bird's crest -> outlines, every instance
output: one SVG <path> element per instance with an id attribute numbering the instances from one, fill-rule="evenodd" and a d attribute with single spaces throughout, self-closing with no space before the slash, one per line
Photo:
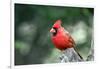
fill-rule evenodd
<path id="1" fill-rule="evenodd" d="M 62 24 L 61 20 L 57 20 L 53 26 L 55 28 L 60 28 L 61 26 L 61 22 Z"/>

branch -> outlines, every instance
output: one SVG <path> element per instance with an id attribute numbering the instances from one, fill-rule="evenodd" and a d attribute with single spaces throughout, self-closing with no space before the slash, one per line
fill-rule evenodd
<path id="1" fill-rule="evenodd" d="M 89 54 L 87 58 L 87 61 L 93 61 L 94 59 L 94 41 L 92 40 L 91 44 L 91 48 Z"/>
<path id="2" fill-rule="evenodd" d="M 81 59 L 77 52 L 73 49 L 75 48 L 69 48 L 63 51 L 62 55 L 58 58 L 60 58 L 60 62 L 64 62 L 62 63 L 66 62 L 64 63 L 69 62 L 74 62 L 87 61 L 93 61 L 94 59 L 94 52 L 93 39 L 91 43 L 91 48 L 88 56 L 86 60 Z"/>
<path id="3" fill-rule="evenodd" d="M 64 62 L 62 63 L 67 62 L 76 62 L 83 61 L 83 59 L 81 59 L 77 52 L 73 49 L 75 48 L 69 48 L 65 50 L 64 50 L 61 56 L 60 57 L 60 62 Z"/>

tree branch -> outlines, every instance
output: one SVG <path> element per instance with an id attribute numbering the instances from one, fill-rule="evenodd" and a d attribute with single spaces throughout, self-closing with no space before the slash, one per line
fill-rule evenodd
<path id="1" fill-rule="evenodd" d="M 83 59 L 81 59 L 77 52 L 73 49 L 75 48 L 69 48 L 65 50 L 64 50 L 61 56 L 60 57 L 60 62 L 76 62 L 83 61 Z"/>

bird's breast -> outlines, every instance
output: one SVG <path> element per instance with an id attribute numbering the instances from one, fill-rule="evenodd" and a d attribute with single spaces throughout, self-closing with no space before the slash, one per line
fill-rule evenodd
<path id="1" fill-rule="evenodd" d="M 72 47 L 72 43 L 69 42 L 68 37 L 67 37 L 63 35 L 58 35 L 54 37 L 52 37 L 52 42 L 54 43 L 55 47 L 61 50 L 65 50 L 64 49 Z"/>

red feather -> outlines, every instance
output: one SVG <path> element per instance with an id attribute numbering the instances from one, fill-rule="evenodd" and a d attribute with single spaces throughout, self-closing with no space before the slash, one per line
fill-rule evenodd
<path id="1" fill-rule="evenodd" d="M 64 50 L 68 48 L 74 47 L 75 43 L 73 39 L 67 31 L 65 31 L 65 30 L 61 25 L 61 20 L 57 20 L 53 26 L 53 27 L 50 31 L 51 33 L 55 33 L 57 35 L 53 35 L 51 39 L 52 39 L 52 41 L 56 48 L 61 49 L 59 50 Z"/>

